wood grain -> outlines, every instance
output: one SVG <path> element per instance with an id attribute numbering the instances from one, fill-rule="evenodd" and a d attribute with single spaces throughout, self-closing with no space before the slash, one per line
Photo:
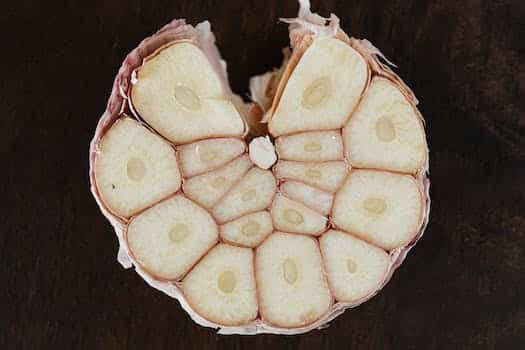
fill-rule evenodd
<path id="1" fill-rule="evenodd" d="M 227 62 L 234 91 L 247 95 L 247 78 L 281 63 L 280 49 L 288 43 L 286 27 L 277 18 L 294 16 L 298 5 L 292 0 L 173 1 L 115 0 L 38 2 L 21 0 L 5 4 L 0 17 L 3 47 L 0 86 L 0 150 L 2 154 L 0 236 L 1 308 L 0 349 L 293 349 L 525 349 L 525 117 L 525 2 L 518 0 L 472 0 L 312 1 L 320 14 L 338 13 L 344 29 L 354 36 L 368 38 L 399 66 L 398 72 L 414 90 L 421 101 L 420 108 L 427 121 L 427 132 L 431 150 L 432 214 L 426 234 L 382 293 L 362 306 L 339 317 L 326 329 L 295 337 L 263 335 L 255 337 L 219 336 L 212 330 L 196 326 L 175 301 L 148 286 L 132 271 L 125 271 L 114 261 L 118 242 L 88 191 L 88 145 L 107 99 L 114 75 L 126 53 L 145 37 L 174 17 L 186 17 L 191 24 L 209 18 Z"/>

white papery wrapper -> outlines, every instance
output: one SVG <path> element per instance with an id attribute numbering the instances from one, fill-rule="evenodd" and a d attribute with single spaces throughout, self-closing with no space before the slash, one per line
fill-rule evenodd
<path id="1" fill-rule="evenodd" d="M 183 294 L 179 283 L 157 279 L 142 268 L 135 260 L 129 249 L 126 239 L 126 229 L 127 219 L 114 214 L 103 202 L 97 189 L 94 168 L 94 160 L 99 148 L 99 141 L 117 119 L 123 116 L 132 116 L 141 121 L 139 116 L 134 112 L 128 95 L 129 89 L 135 78 L 135 70 L 140 67 L 145 59 L 167 44 L 181 40 L 192 42 L 202 49 L 223 82 L 225 90 L 230 93 L 238 109 L 246 115 L 253 113 L 252 108 L 244 103 L 238 96 L 232 94 L 227 81 L 226 64 L 221 58 L 215 43 L 215 38 L 207 21 L 202 22 L 195 26 L 187 25 L 183 19 L 175 19 L 152 36 L 144 40 L 132 51 L 127 56 L 117 74 L 106 109 L 99 121 L 89 151 L 91 191 L 102 212 L 112 225 L 119 241 L 117 260 L 126 269 L 134 266 L 137 273 L 151 286 L 178 300 L 184 310 L 200 325 L 217 329 L 220 334 L 242 334 L 247 335 L 263 333 L 284 334 L 297 334 L 307 332 L 314 329 L 326 327 L 329 322 L 349 308 L 356 307 L 378 293 L 390 279 L 393 273 L 401 264 L 410 250 L 421 237 L 427 224 L 430 207 L 428 169 L 428 156 L 426 165 L 416 176 L 420 187 L 424 209 L 421 216 L 420 228 L 410 243 L 404 247 L 390 251 L 390 266 L 384 280 L 377 289 L 365 297 L 352 303 L 335 302 L 325 314 L 313 323 L 303 327 L 290 329 L 273 327 L 260 318 L 248 324 L 236 327 L 223 326 L 209 321 L 195 312 L 189 304 Z M 415 108 L 417 101 L 413 93 L 388 66 L 389 61 L 368 41 L 348 37 L 339 27 L 339 20 L 333 13 L 328 20 L 311 12 L 309 0 L 300 0 L 300 10 L 297 18 L 282 20 L 290 24 L 290 40 L 292 48 L 298 48 L 306 37 L 337 37 L 347 42 L 364 56 L 372 70 L 373 74 L 384 76 L 399 85 Z M 285 48 L 283 65 L 280 69 L 250 79 L 250 88 L 253 101 L 257 103 L 257 108 L 267 113 L 272 110 L 272 99 L 278 89 L 277 84 L 282 76 L 288 73 L 285 68 L 287 62 L 292 59 L 289 50 Z M 379 60 L 384 59 L 386 64 Z"/>

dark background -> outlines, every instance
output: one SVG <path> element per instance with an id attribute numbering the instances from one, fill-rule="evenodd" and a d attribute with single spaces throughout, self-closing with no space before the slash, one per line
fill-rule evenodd
<path id="1" fill-rule="evenodd" d="M 287 44 L 287 25 L 277 23 L 279 16 L 295 16 L 298 7 L 294 0 L 244 1 L 127 1 L 123 0 L 71 1 L 17 1 L 3 5 L 0 14 L 2 71 L 0 81 L 0 207 L 0 349 L 199 349 L 345 348 L 352 349 L 525 349 L 525 340 L 525 78 L 525 2 L 521 0 L 477 0 L 313 1 L 313 9 L 324 15 L 336 12 L 348 34 L 369 39 L 401 67 L 397 70 L 420 98 L 431 151 L 432 215 L 426 234 L 379 296 L 334 320 L 329 328 L 298 336 L 223 336 L 193 323 L 177 302 L 146 285 L 132 270 L 124 271 L 116 261 L 117 239 L 89 193 L 88 149 L 98 118 L 104 110 L 114 75 L 128 51 L 174 17 L 186 17 L 191 24 L 209 18 L 228 66 L 234 91 L 247 94 L 247 78 L 281 63 L 280 49 Z"/>

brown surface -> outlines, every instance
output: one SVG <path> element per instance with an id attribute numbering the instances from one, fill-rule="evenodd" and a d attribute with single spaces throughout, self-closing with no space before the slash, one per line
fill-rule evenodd
<path id="1" fill-rule="evenodd" d="M 525 186 L 525 13 L 525 3 L 520 0 L 468 0 L 324 1 L 322 6 L 315 6 L 323 15 L 333 11 L 341 17 L 344 29 L 358 37 L 367 37 L 401 67 L 398 71 L 422 101 L 420 108 L 427 121 L 427 132 L 431 150 L 432 208 L 430 224 L 424 237 L 382 293 L 362 306 L 336 319 L 329 328 L 296 337 L 273 336 L 241 337 L 216 335 L 213 330 L 196 326 L 176 302 L 148 286 L 133 271 L 125 271 L 114 261 L 118 242 L 88 191 L 88 147 L 98 119 L 104 108 L 115 73 L 126 53 L 145 37 L 174 17 L 186 17 L 191 24 L 209 18 L 229 67 L 234 90 L 246 94 L 247 78 L 280 63 L 280 48 L 287 43 L 286 25 L 276 23 L 279 16 L 294 16 L 297 6 L 293 0 L 243 1 L 160 1 L 151 6 L 150 1 L 39 2 L 20 0 L 4 5 L 0 18 L 3 41 L 3 70 L 0 85 L 0 148 L 2 156 L 0 235 L 1 308 L 0 349 L 133 349 L 318 348 L 387 349 L 525 349 Z"/>

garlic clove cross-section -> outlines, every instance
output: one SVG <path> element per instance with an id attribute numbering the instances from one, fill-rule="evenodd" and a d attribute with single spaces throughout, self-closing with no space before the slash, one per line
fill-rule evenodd
<path id="1" fill-rule="evenodd" d="M 213 215 L 220 224 L 237 218 L 245 214 L 265 209 L 270 205 L 276 190 L 276 182 L 272 172 L 255 167 L 250 170 L 212 210 Z"/>
<path id="2" fill-rule="evenodd" d="M 385 279 L 389 270 L 389 266 L 390 260 L 388 254 L 383 250 L 373 245 L 369 244 L 346 233 L 340 231 L 330 230 L 320 238 L 320 248 L 322 253 L 327 276 L 332 292 L 337 300 L 345 302 L 355 302 L 377 290 Z"/>
<path id="3" fill-rule="evenodd" d="M 205 55 L 199 47 L 189 42 L 176 42 L 171 45 L 164 47 L 145 61 L 143 65 L 137 70 L 136 79 L 132 87 L 131 94 L 133 106 L 139 115 L 162 135 L 176 144 L 187 143 L 195 140 L 213 137 L 242 135 L 244 131 L 244 125 L 241 117 L 233 104 L 229 99 L 221 82 Z"/>
<path id="4" fill-rule="evenodd" d="M 182 283 L 183 290 L 190 304 L 203 316 L 211 321 L 226 325 L 241 325 L 249 322 L 256 318 L 258 310 L 258 306 L 253 265 L 253 251 L 248 248 L 235 247 L 225 244 L 219 244 L 210 251 L 195 267 L 186 277 Z"/>
<path id="5" fill-rule="evenodd" d="M 273 325 L 281 327 L 300 327 L 313 322 L 326 312 L 331 304 L 332 299 L 327 282 L 324 276 L 320 252 L 315 240 L 306 236 L 275 232 L 256 249 L 255 265 L 256 277 L 259 290 L 259 296 L 260 312 L 263 319 Z"/>
<path id="6" fill-rule="evenodd" d="M 369 170 L 356 170 L 351 172 L 343 187 L 335 196 L 332 217 L 335 226 L 387 250 L 397 248 L 407 244 L 411 241 L 417 231 L 421 219 L 422 205 L 421 193 L 414 179 L 410 176 L 379 171 Z"/>
<path id="7" fill-rule="evenodd" d="M 195 203 L 181 195 L 177 195 L 149 209 L 133 218 L 127 228 L 126 237 L 130 251 L 141 266 L 158 278 L 173 280 L 179 280 L 218 240 L 218 227 L 209 213 Z"/>
<path id="8" fill-rule="evenodd" d="M 273 230 L 273 225 L 271 216 L 268 211 L 261 211 L 249 214 L 248 214 L 239 218 L 226 223 L 220 226 L 220 234 L 222 239 L 226 242 L 247 247 L 257 247 Z"/>
<path id="9" fill-rule="evenodd" d="M 110 210 L 120 216 L 128 217 L 146 208 L 150 205 L 178 191 L 181 185 L 181 178 L 174 149 L 160 138 L 135 121 L 129 118 L 125 118 L 116 122 L 101 139 L 95 160 L 95 174 L 99 193 L 103 201 Z"/>
<path id="10" fill-rule="evenodd" d="M 269 123 L 269 130 L 275 136 L 288 134 L 302 131 L 336 129 L 342 127 L 357 104 L 360 97 L 366 86 L 369 76 L 369 69 L 363 57 L 353 48 L 337 38 L 319 38 L 310 45 L 301 58 L 288 80 L 275 112 Z"/>
<path id="11" fill-rule="evenodd" d="M 357 109 L 350 119 L 343 132 L 345 143 L 345 153 L 353 166 L 361 168 L 374 168 L 409 173 L 416 173 L 424 164 L 427 150 L 424 132 L 417 110 L 413 107 L 397 86 L 385 78 L 374 78 Z"/>

